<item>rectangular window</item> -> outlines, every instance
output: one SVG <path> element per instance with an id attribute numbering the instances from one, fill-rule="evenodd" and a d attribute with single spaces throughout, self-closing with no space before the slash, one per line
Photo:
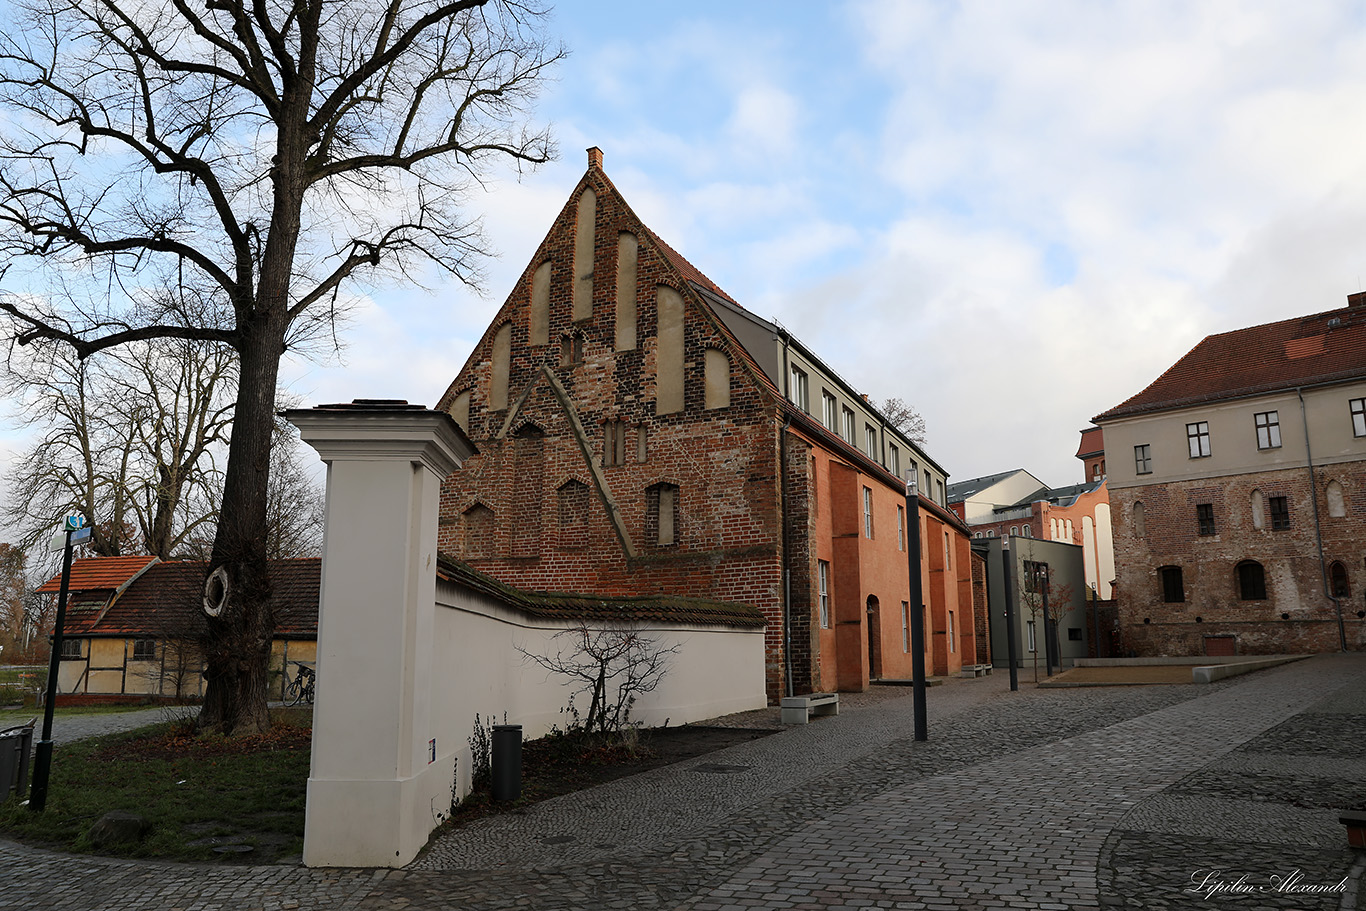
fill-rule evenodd
<path id="1" fill-rule="evenodd" d="M 901 505 L 897 505 L 898 536 L 898 550 L 905 551 L 905 508 Z"/>
<path id="2" fill-rule="evenodd" d="M 838 433 L 839 429 L 838 422 L 838 409 L 836 397 L 827 391 L 822 390 L 822 420 L 825 427 L 833 433 Z"/>
<path id="3" fill-rule="evenodd" d="M 908 464 L 906 476 L 908 482 L 917 489 L 911 492 L 918 492 L 918 463 L 913 459 L 908 459 Z"/>
<path id="4" fill-rule="evenodd" d="M 888 462 L 887 467 L 889 472 L 900 478 L 901 474 L 900 469 L 899 448 L 893 444 L 889 444 L 888 449 Z"/>
<path id="5" fill-rule="evenodd" d="M 809 395 L 808 378 L 806 372 L 795 365 L 791 365 L 790 372 L 790 380 L 789 397 L 792 403 L 805 412 L 809 412 Z"/>
<path id="6" fill-rule="evenodd" d="M 901 605 L 903 652 L 908 653 L 910 649 L 910 638 L 909 631 L 910 627 L 909 614 L 909 602 L 903 601 Z"/>
<path id="7" fill-rule="evenodd" d="M 1211 456 L 1209 427 L 1207 422 L 1196 422 L 1186 424 L 1190 458 L 1199 458 Z"/>
<path id="8" fill-rule="evenodd" d="M 956 637 L 955 635 L 954 612 L 948 610 L 947 617 L 948 649 L 950 653 L 956 652 L 955 641 Z"/>
<path id="9" fill-rule="evenodd" d="M 880 462 L 880 449 L 879 436 L 877 427 L 871 424 L 865 424 L 865 445 L 868 456 L 876 462 Z"/>
<path id="10" fill-rule="evenodd" d="M 842 437 L 851 444 L 855 444 L 855 415 L 851 408 L 846 407 L 842 407 Z"/>
<path id="11" fill-rule="evenodd" d="M 1281 496 L 1273 496 L 1268 498 L 1268 502 L 1273 531 L 1291 528 L 1291 523 L 1287 497 Z"/>
<path id="12" fill-rule="evenodd" d="M 156 643 L 154 639 L 137 639 L 133 641 L 132 660 L 143 661 L 156 660 Z"/>
<path id="13" fill-rule="evenodd" d="M 1182 568 L 1175 566 L 1168 566 L 1160 569 L 1160 573 L 1163 592 L 1163 599 L 1165 603 L 1184 603 L 1184 589 Z"/>
<path id="14" fill-rule="evenodd" d="M 1140 475 L 1152 473 L 1151 460 L 1151 448 L 1150 444 L 1143 444 L 1134 446 L 1136 473 Z"/>
<path id="15" fill-rule="evenodd" d="M 1216 527 L 1212 504 L 1197 504 L 1198 533 L 1203 536 L 1207 536 L 1216 534 Z"/>
<path id="16" fill-rule="evenodd" d="M 1036 651 L 1035 620 L 1030 620 L 1026 622 L 1027 630 L 1027 651 L 1032 653 Z"/>
<path id="17" fill-rule="evenodd" d="M 831 628 L 831 618 L 828 585 L 829 568 L 830 564 L 826 561 L 818 561 L 819 606 L 820 624 L 821 628 L 827 629 Z"/>
<path id="18" fill-rule="evenodd" d="M 1081 628 L 1069 627 L 1068 632 L 1068 637 L 1069 641 L 1082 641 L 1083 637 Z"/>
<path id="19" fill-rule="evenodd" d="M 942 506 L 946 506 L 945 491 L 944 485 L 942 480 L 936 479 L 936 501 Z"/>
<path id="20" fill-rule="evenodd" d="M 1254 420 L 1256 429 L 1258 450 L 1281 448 L 1281 440 L 1278 416 L 1278 411 L 1271 411 L 1262 413 L 1255 413 Z"/>
<path id="21" fill-rule="evenodd" d="M 1350 399 L 1350 409 L 1354 436 L 1359 437 L 1366 437 L 1366 398 Z"/>
<path id="22" fill-rule="evenodd" d="M 61 647 L 60 658 L 65 659 L 79 659 L 83 657 L 82 650 L 82 639 L 63 638 Z"/>
<path id="23" fill-rule="evenodd" d="M 864 486 L 863 491 L 864 525 L 864 529 L 865 537 L 871 539 L 873 536 L 873 523 L 872 492 L 870 488 Z"/>

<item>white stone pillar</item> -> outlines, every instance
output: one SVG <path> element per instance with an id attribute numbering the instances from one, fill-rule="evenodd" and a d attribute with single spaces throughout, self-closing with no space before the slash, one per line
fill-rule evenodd
<path id="1" fill-rule="evenodd" d="M 435 825 L 433 806 L 443 812 L 449 807 L 456 743 L 432 745 L 431 686 L 438 511 L 441 481 L 475 450 L 449 415 L 398 402 L 359 400 L 355 403 L 289 411 L 286 415 L 327 464 L 326 510 L 311 767 L 308 782 L 304 858 L 307 866 L 402 866 L 415 857 Z"/>

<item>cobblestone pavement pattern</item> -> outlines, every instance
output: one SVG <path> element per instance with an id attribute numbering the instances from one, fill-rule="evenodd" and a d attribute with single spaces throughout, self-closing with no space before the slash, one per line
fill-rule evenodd
<path id="1" fill-rule="evenodd" d="M 911 909 L 1268 908 L 1355 908 L 1366 860 L 1346 847 L 1336 810 L 1365 805 L 1366 655 L 1328 655 L 1207 686 L 1181 686 L 1007 691 L 1005 673 L 930 689 L 930 741 L 913 742 L 910 690 L 849 697 L 842 715 L 473 825 L 440 838 L 409 869 L 393 871 L 179 865 L 69 857 L 0 841 L 0 909 L 243 911 L 285 909 L 686 909 L 690 911 L 837 908 Z M 1297 885 L 1348 883 L 1346 893 L 1200 895 L 1199 879 L 1266 887 L 1298 870 Z"/>

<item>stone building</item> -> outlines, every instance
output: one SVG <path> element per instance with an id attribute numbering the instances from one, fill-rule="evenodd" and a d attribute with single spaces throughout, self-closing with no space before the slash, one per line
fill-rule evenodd
<path id="1" fill-rule="evenodd" d="M 642 223 L 603 172 L 601 151 L 589 149 L 589 168 L 485 334 L 440 401 L 479 449 L 443 486 L 439 548 L 497 579 L 527 589 L 623 597 L 674 593 L 756 606 L 766 618 L 766 681 L 770 700 L 788 692 L 863 689 L 871 678 L 911 676 L 905 478 L 919 486 L 928 661 L 935 672 L 952 673 L 976 661 L 967 530 L 945 506 L 945 471 L 811 351 L 781 327 L 748 312 Z"/>
<path id="2" fill-rule="evenodd" d="M 1347 308 L 1209 336 L 1140 393 L 1097 417 L 1109 455 L 1108 480 L 1116 527 L 1117 597 L 1124 648 L 1145 655 L 1311 652 L 1362 648 L 1366 641 L 1366 327 L 1366 293 L 1350 295 Z"/>

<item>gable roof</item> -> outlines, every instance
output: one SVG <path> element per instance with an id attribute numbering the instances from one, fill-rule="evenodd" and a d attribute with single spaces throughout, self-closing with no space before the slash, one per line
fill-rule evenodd
<path id="1" fill-rule="evenodd" d="M 954 503 L 968 500 L 1006 480 L 1022 475 L 1027 476 L 1037 484 L 1028 498 L 1022 500 L 1017 497 L 1012 503 L 1030 502 L 1038 498 L 1038 494 L 1048 489 L 1047 485 L 1024 469 L 1016 469 L 954 483 L 948 486 L 946 496 L 948 502 Z"/>
<path id="2" fill-rule="evenodd" d="M 109 589 L 74 591 L 64 627 L 64 635 L 86 637 L 197 638 L 207 630 L 201 606 L 208 564 L 201 561 L 159 561 L 148 556 L 148 565 L 115 597 L 104 596 L 92 601 L 88 597 L 92 592 L 103 596 Z M 317 633 L 321 562 L 318 558 L 270 561 L 269 569 L 278 638 L 315 638 Z M 112 572 L 113 568 L 90 567 L 89 578 L 99 578 L 99 572 Z M 124 560 L 129 558 L 94 558 L 84 563 Z M 38 591 L 57 591 L 48 582 Z"/>
<path id="3" fill-rule="evenodd" d="M 128 556 L 85 558 L 72 560 L 68 588 L 69 593 L 106 591 L 112 592 L 127 584 L 159 559 L 154 556 Z M 61 578 L 60 573 L 36 589 L 36 593 L 59 593 Z"/>
<path id="4" fill-rule="evenodd" d="M 1208 336 L 1144 390 L 1117 406 L 1093 418 L 1097 423 L 1122 417 L 1182 408 L 1202 403 L 1366 378 L 1366 300 L 1355 294 L 1346 308 Z"/>

